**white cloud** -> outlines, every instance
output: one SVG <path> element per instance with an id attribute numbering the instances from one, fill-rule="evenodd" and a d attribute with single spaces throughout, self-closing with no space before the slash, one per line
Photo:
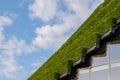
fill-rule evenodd
<path id="1" fill-rule="evenodd" d="M 36 63 L 32 63 L 33 68 L 34 67 L 38 67 L 42 65 L 42 63 L 38 62 L 34 62 Z"/>
<path id="2" fill-rule="evenodd" d="M 19 15 L 14 13 L 9 13 L 11 12 L 7 11 L 3 13 L 3 17 L 4 16 L 8 17 L 14 21 L 15 20 L 19 17 Z"/>
<path id="3" fill-rule="evenodd" d="M 12 77 L 14 76 L 10 73 L 13 72 L 20 68 L 16 63 L 14 59 L 13 52 L 14 51 L 8 50 L 4 50 L 4 47 L 5 49 L 7 45 L 3 45 L 5 37 L 4 33 L 3 35 L 4 27 L 4 26 L 11 25 L 13 21 L 8 17 L 4 16 L 0 16 L 0 38 L 1 36 L 0 41 L 0 67 L 1 65 L 0 70 L 0 74 L 6 75 L 8 77 Z"/>
<path id="4" fill-rule="evenodd" d="M 5 49 L 11 50 L 15 52 L 14 53 L 18 54 L 19 55 L 22 53 L 26 53 L 26 54 L 34 52 L 32 51 L 36 51 L 36 49 L 34 47 L 34 46 L 26 44 L 25 40 L 19 40 L 15 37 L 12 37 L 12 38 L 8 40 L 7 45 L 6 43 L 7 47 Z"/>
<path id="5" fill-rule="evenodd" d="M 77 16 L 78 14 L 78 18 L 79 17 L 83 20 L 85 20 L 93 11 L 102 1 L 103 3 L 103 0 L 73 0 L 75 1 L 71 0 L 65 0 L 67 5 L 70 10 L 72 9 L 76 14 Z"/>
<path id="6" fill-rule="evenodd" d="M 1 75 L 5 75 L 7 77 L 16 78 L 16 73 L 19 73 L 21 69 L 22 70 L 23 70 L 23 66 L 19 65 L 16 60 L 16 57 L 14 57 L 22 54 L 25 53 L 27 54 L 32 52 L 35 51 L 35 48 L 32 46 L 26 44 L 24 40 L 19 40 L 15 37 L 12 38 L 8 40 L 8 41 L 3 44 L 0 44 L 0 57 L 1 55 L 0 62 L 0 66 L 4 66 L 1 68 L 0 69 L 0 73 Z"/>
<path id="7" fill-rule="evenodd" d="M 37 36 L 33 41 L 33 44 L 41 48 L 46 49 L 57 48 L 61 46 L 61 43 L 62 45 L 64 41 L 65 43 L 65 40 L 70 36 L 66 33 L 68 32 L 76 27 L 76 23 L 80 22 L 79 21 L 79 19 L 76 15 L 70 14 L 69 13 L 66 17 L 66 13 L 63 13 L 63 14 L 59 16 L 59 19 L 63 21 L 63 23 L 61 24 L 55 24 L 51 26 L 52 25 L 47 25 L 39 27 L 35 30 L 35 32 Z"/>
<path id="8" fill-rule="evenodd" d="M 3 41 L 5 37 L 3 33 L 4 28 L 2 27 L 12 24 L 12 20 L 10 18 L 2 16 L 0 16 L 0 43 Z"/>
<path id="9" fill-rule="evenodd" d="M 57 0 L 35 0 L 35 2 L 33 4 L 29 6 L 29 10 L 31 11 L 30 16 L 32 18 L 38 18 L 46 22 L 47 21 L 51 20 L 55 15 L 57 6 Z"/>
<path id="10" fill-rule="evenodd" d="M 57 48 L 61 46 L 69 36 L 71 33 L 67 35 L 66 34 L 70 32 L 72 29 L 72 32 L 76 30 L 77 26 L 78 28 L 82 22 L 88 17 L 98 4 L 100 4 L 102 0 L 73 0 L 75 1 L 71 0 L 64 0 L 64 4 L 66 5 L 67 9 L 66 11 L 60 10 L 58 9 L 60 8 L 57 8 L 56 13 L 56 14 L 51 15 L 56 17 L 55 18 L 59 21 L 56 23 L 55 23 L 52 25 L 46 24 L 48 25 L 38 27 L 35 31 L 36 35 L 36 37 L 33 41 L 33 43 L 34 45 L 39 47 L 45 49 Z M 42 9 L 45 9 L 46 12 L 48 12 L 47 10 L 49 9 L 48 7 L 44 6 L 42 6 Z M 36 8 L 39 13 L 42 10 L 40 8 Z M 46 16 L 50 15 L 49 14 L 45 14 L 41 12 L 40 14 L 38 13 L 40 16 L 41 14 L 41 13 L 45 15 Z M 35 6 L 38 6 L 37 2 L 36 4 L 32 4 Z M 58 5 L 58 3 L 53 4 L 56 5 Z M 37 1 L 42 1 L 40 0 L 34 0 Z M 42 18 L 38 16 L 37 16 L 35 17 Z M 44 0 L 44 5 L 45 3 L 47 4 Z M 52 3 L 48 3 L 51 4 L 52 6 Z M 74 13 L 70 12 L 73 11 Z M 59 7 L 60 7 L 61 6 L 56 6 Z M 48 9 L 46 9 L 44 8 L 48 8 Z"/>
<path id="11" fill-rule="evenodd" d="M 87 18 L 90 14 L 90 10 L 88 6 L 89 6 L 88 3 L 90 1 L 86 0 L 73 0 L 75 1 L 71 0 L 65 0 L 67 5 L 70 10 L 73 10 L 76 14 L 77 16 L 78 14 L 78 18 L 79 16 L 82 20 L 86 20 L 84 19 Z"/>
<path id="12" fill-rule="evenodd" d="M 96 7 L 97 6 L 101 3 L 105 1 L 103 0 L 92 0 L 92 4 L 91 5 L 92 9 L 95 9 Z"/>
<path id="13" fill-rule="evenodd" d="M 23 69 L 23 67 L 18 65 L 16 62 L 14 56 L 13 58 L 13 54 L 11 57 L 12 52 L 8 50 L 4 50 L 2 53 L 2 57 L 0 59 L 0 66 L 4 66 L 0 68 L 0 75 L 5 75 L 7 77 L 14 78 L 15 76 L 15 74 L 14 73 L 18 71 Z"/>
<path id="14" fill-rule="evenodd" d="M 0 41 L 0 75 L 3 75 L 7 77 L 15 78 L 17 73 L 18 73 L 19 76 L 19 72 L 24 68 L 22 66 L 17 63 L 16 58 L 15 56 L 20 55 L 24 53 L 28 53 L 26 54 L 33 52 L 31 51 L 35 51 L 35 48 L 31 45 L 27 45 L 25 41 L 23 40 L 19 40 L 15 37 L 11 37 L 11 38 L 7 40 L 5 37 L 4 32 L 4 27 L 12 24 L 13 20 L 10 18 L 6 16 L 0 16 L 0 38 L 1 36 Z"/>
<path id="15" fill-rule="evenodd" d="M 53 26 L 47 25 L 40 28 L 37 28 L 36 31 L 37 37 L 33 40 L 33 44 L 41 48 L 44 48 L 45 49 L 57 47 L 59 44 L 60 46 L 60 43 L 64 41 L 66 37 L 62 34 L 64 33 L 61 33 L 61 26 L 60 28 L 58 24 L 58 26 L 56 25 L 52 27 Z"/>
<path id="16" fill-rule="evenodd" d="M 0 27 L 4 27 L 3 26 L 12 24 L 12 20 L 8 17 L 2 16 L 0 16 Z"/>
<path id="17" fill-rule="evenodd" d="M 60 47 L 70 35 L 81 23 L 82 22 L 87 18 L 94 9 L 100 2 L 102 0 L 64 0 L 67 10 L 66 11 L 62 10 L 59 10 L 58 5 L 58 0 L 35 0 L 35 2 L 29 6 L 30 14 L 29 14 L 32 19 L 36 18 L 40 19 L 44 22 L 46 23 L 48 21 L 53 22 L 49 20 L 52 20 L 54 17 L 58 22 L 55 23 L 51 25 L 52 24 L 47 24 L 43 26 L 40 26 L 35 30 L 36 36 L 30 45 L 26 44 L 25 40 L 18 40 L 15 36 L 10 38 L 11 39 L 6 40 L 4 33 L 4 27 L 11 25 L 13 22 L 14 21 L 10 18 L 8 16 L 16 18 L 18 15 L 11 14 L 7 13 L 3 16 L 0 16 L 0 75 L 4 75 L 8 77 L 16 77 L 16 73 L 24 69 L 23 66 L 19 65 L 16 60 L 16 56 L 27 53 L 31 53 L 36 50 L 37 49 L 33 46 L 36 46 L 43 49 L 51 49 Z M 37 66 L 40 64 L 38 63 L 33 63 L 32 66 Z M 68 11 L 73 11 L 76 13 L 72 13 Z M 92 4 L 91 8 L 90 9 L 90 4 Z M 26 1 L 28 0 L 24 0 L 22 1 Z M 73 31 L 71 32 L 69 31 Z M 68 33 L 70 32 L 70 34 Z"/>

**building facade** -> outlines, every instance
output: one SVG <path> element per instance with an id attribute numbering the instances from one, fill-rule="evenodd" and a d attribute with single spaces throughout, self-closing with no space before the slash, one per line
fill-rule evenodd
<path id="1" fill-rule="evenodd" d="M 91 66 L 84 68 L 79 69 L 78 71 L 77 80 L 120 80 L 120 44 L 114 44 L 108 43 L 107 46 L 106 52 L 103 54 L 97 55 L 92 57 Z"/>

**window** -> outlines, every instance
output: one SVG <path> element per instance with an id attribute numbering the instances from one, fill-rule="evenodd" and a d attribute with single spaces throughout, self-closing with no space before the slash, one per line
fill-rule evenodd
<path id="1" fill-rule="evenodd" d="M 84 67 L 84 69 L 80 69 L 79 71 L 78 80 L 120 80 L 120 44 L 109 44 L 107 47 L 107 52 L 103 54 L 99 55 L 93 57 L 92 63 L 93 63 L 91 67 L 85 69 Z"/>
<path id="2" fill-rule="evenodd" d="M 120 44 L 114 44 L 116 45 L 111 45 L 110 48 L 110 80 L 119 80 L 120 78 Z"/>
<path id="3" fill-rule="evenodd" d="M 78 80 L 89 80 L 89 69 L 82 69 L 79 71 L 79 75 Z"/>
<path id="4" fill-rule="evenodd" d="M 117 63 L 113 63 L 111 64 L 110 73 L 110 80 L 120 80 L 120 62 L 115 62 Z"/>
<path id="5" fill-rule="evenodd" d="M 91 79 L 89 80 L 107 80 L 108 78 L 108 65 L 103 65 L 99 66 L 91 68 L 91 78 L 90 76 Z"/>
<path id="6" fill-rule="evenodd" d="M 120 62 L 120 44 L 114 44 L 110 46 L 110 60 L 111 62 L 118 61 L 119 60 Z"/>
<path id="7" fill-rule="evenodd" d="M 96 56 L 98 57 L 93 57 L 93 64 L 91 65 L 95 66 L 99 65 L 106 64 L 108 63 L 109 57 L 107 53 L 105 53 L 101 55 Z"/>

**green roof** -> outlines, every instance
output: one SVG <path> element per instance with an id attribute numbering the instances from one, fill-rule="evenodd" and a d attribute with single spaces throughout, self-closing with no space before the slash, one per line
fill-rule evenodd
<path id="1" fill-rule="evenodd" d="M 81 57 L 85 56 L 86 53 L 83 52 L 83 47 L 88 48 L 95 43 L 97 43 L 99 41 L 99 37 L 98 34 L 100 34 L 101 35 L 111 27 L 115 24 L 113 24 L 113 19 L 119 17 L 120 15 L 120 0 L 105 0 L 93 13 L 80 27 L 67 41 L 63 44 L 61 48 L 46 61 L 33 75 L 28 78 L 28 80 L 56 80 L 55 78 L 55 74 L 56 72 L 60 73 L 60 74 L 68 69 L 68 60 L 70 60 L 74 61 Z"/>

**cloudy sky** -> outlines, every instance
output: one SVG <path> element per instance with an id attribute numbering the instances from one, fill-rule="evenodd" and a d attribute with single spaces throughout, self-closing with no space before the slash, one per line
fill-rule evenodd
<path id="1" fill-rule="evenodd" d="M 103 0 L 0 0 L 0 80 L 25 80 L 39 67 L 60 47 L 70 36 L 86 19 L 94 10 L 99 4 L 103 2 Z"/>

